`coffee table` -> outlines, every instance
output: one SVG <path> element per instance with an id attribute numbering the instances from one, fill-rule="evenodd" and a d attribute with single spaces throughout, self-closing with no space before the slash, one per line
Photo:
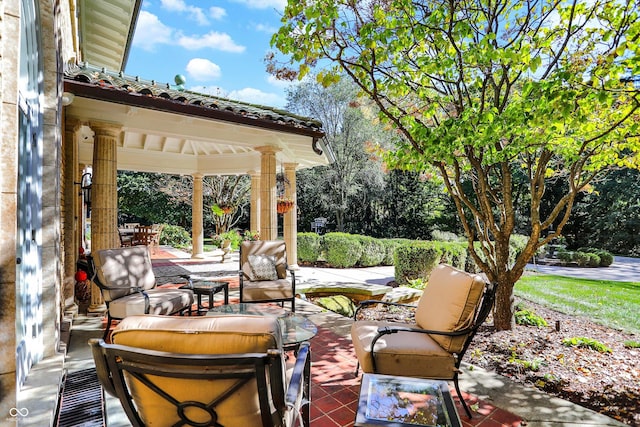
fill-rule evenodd
<path id="1" fill-rule="evenodd" d="M 191 283 L 180 287 L 180 289 L 191 289 L 197 297 L 197 308 L 198 314 L 206 312 L 209 309 L 213 307 L 214 301 L 214 295 L 220 291 L 224 291 L 224 305 L 228 304 L 229 300 L 228 293 L 228 288 L 229 282 L 222 281 L 195 280 Z M 208 297 L 208 304 L 209 308 L 205 309 L 202 304 L 202 296 L 205 295 Z"/>
<path id="2" fill-rule="evenodd" d="M 299 348 L 299 344 L 312 338 L 317 334 L 317 326 L 310 320 L 304 316 L 272 304 L 258 303 L 239 303 L 235 304 L 223 305 L 209 309 L 207 316 L 212 316 L 230 314 L 241 314 L 270 316 L 277 317 L 280 323 L 282 333 L 283 345 L 286 350 Z"/>
<path id="3" fill-rule="evenodd" d="M 363 373 L 357 414 L 354 427 L 371 427 L 375 426 L 404 427 L 415 426 L 460 427 L 461 423 L 458 415 L 446 381 Z"/>

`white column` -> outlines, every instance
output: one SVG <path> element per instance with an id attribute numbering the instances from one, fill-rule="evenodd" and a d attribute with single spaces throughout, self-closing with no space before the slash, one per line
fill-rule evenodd
<path id="1" fill-rule="evenodd" d="M 193 176 L 192 212 L 192 258 L 204 258 L 203 242 L 204 238 L 203 223 L 203 175 L 200 173 L 194 173 Z"/>
<path id="2" fill-rule="evenodd" d="M 275 240 L 277 237 L 277 223 L 276 200 L 276 156 L 277 148 L 270 146 L 262 146 L 255 149 L 261 153 L 260 188 L 260 240 Z"/>
<path id="3" fill-rule="evenodd" d="M 255 171 L 250 171 L 249 174 L 251 178 L 250 205 L 250 231 L 259 231 L 260 229 L 260 174 Z"/>
<path id="4" fill-rule="evenodd" d="M 283 224 L 283 229 L 285 244 L 286 242 L 288 264 L 292 267 L 296 268 L 298 263 L 297 256 L 297 213 L 296 180 L 296 172 L 297 163 L 284 163 L 284 169 L 285 177 L 289 184 L 285 186 L 285 197 L 293 200 L 293 207 L 289 212 L 284 213 Z"/>
<path id="5" fill-rule="evenodd" d="M 117 224 L 117 145 L 122 128 L 113 124 L 92 122 L 90 125 L 94 132 L 91 198 L 91 248 L 92 252 L 102 249 L 116 248 L 120 246 Z M 106 308 L 98 287 L 92 283 L 91 296 L 91 303 L 88 309 L 89 313 L 105 312 Z"/>

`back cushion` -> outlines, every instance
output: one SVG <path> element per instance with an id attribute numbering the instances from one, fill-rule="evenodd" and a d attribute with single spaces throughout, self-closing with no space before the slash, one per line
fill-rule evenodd
<path id="1" fill-rule="evenodd" d="M 242 241 L 240 249 L 240 264 L 245 277 L 250 280 L 254 280 L 255 277 L 249 262 L 249 255 L 269 255 L 275 257 L 275 263 L 278 279 L 282 279 L 286 278 L 287 259 L 286 258 L 286 246 L 284 241 L 278 240 L 272 241 Z"/>
<path id="2" fill-rule="evenodd" d="M 276 317 L 267 316 L 231 315 L 193 317 L 141 315 L 125 317 L 117 326 L 112 333 L 112 341 L 117 344 L 168 352 L 202 354 L 225 354 L 259 352 L 265 352 L 269 349 L 281 348 L 281 335 L 279 323 Z"/>
<path id="3" fill-rule="evenodd" d="M 112 341 L 116 344 L 161 351 L 191 354 L 211 354 L 264 353 L 269 349 L 281 349 L 281 336 L 278 318 L 267 316 L 226 315 L 219 316 L 191 317 L 141 315 L 127 317 L 120 322 L 112 334 Z M 220 423 L 226 427 L 243 427 L 261 425 L 261 412 L 256 381 L 251 380 L 237 390 L 228 398 L 223 399 L 215 408 Z M 211 402 L 227 391 L 236 383 L 238 379 L 226 379 L 212 380 L 165 378 L 155 377 L 154 382 L 180 401 Z M 175 406 L 167 402 L 136 379 L 127 374 L 126 378 L 134 401 L 146 425 L 176 425 L 178 419 Z M 203 411 L 194 410 L 195 406 L 187 405 L 188 415 L 193 421 L 207 425 L 210 419 L 208 414 Z M 284 367 L 284 354 L 280 360 Z M 283 377 L 278 380 L 284 383 L 284 368 Z"/>
<path id="4" fill-rule="evenodd" d="M 432 271 L 427 285 L 419 301 L 415 316 L 417 325 L 423 329 L 451 332 L 466 328 L 472 324 L 485 286 L 485 282 L 480 275 L 473 275 L 444 264 L 440 264 Z M 449 352 L 459 352 L 464 344 L 465 336 L 453 337 L 432 334 L 432 338 L 440 344 L 443 349 Z"/>
<path id="5" fill-rule="evenodd" d="M 136 286 L 145 290 L 154 288 L 156 284 L 155 276 L 153 272 L 149 252 L 147 246 L 136 246 L 132 247 L 98 250 L 94 255 L 94 259 L 98 279 L 108 287 L 123 288 L 120 290 L 112 290 L 102 291 L 103 298 L 108 302 L 134 292 L 131 288 Z"/>

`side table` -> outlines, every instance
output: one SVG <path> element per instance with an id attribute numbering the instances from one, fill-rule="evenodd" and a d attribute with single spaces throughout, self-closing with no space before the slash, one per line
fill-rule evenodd
<path id="1" fill-rule="evenodd" d="M 209 309 L 213 308 L 214 302 L 214 295 L 220 291 L 224 291 L 224 304 L 228 305 L 229 302 L 228 289 L 229 282 L 223 281 L 207 281 L 199 280 L 192 283 L 179 287 L 182 289 L 191 289 L 197 297 L 197 308 L 198 314 L 207 312 Z M 208 308 L 204 308 L 202 304 L 202 296 L 204 295 L 208 296 Z"/>
<path id="2" fill-rule="evenodd" d="M 390 427 L 427 426 L 436 427 L 461 427 L 461 422 L 458 415 L 446 381 L 365 373 L 362 378 L 358 409 L 354 426 L 361 427 L 385 426 Z"/>

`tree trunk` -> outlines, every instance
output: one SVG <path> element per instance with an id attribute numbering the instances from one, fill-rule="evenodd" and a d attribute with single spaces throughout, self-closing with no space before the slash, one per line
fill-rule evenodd
<path id="1" fill-rule="evenodd" d="M 497 331 L 508 330 L 512 330 L 515 325 L 514 314 L 514 300 L 513 293 L 514 283 L 509 283 L 508 279 L 499 279 L 497 283 L 497 290 L 494 311 L 494 325 Z"/>

